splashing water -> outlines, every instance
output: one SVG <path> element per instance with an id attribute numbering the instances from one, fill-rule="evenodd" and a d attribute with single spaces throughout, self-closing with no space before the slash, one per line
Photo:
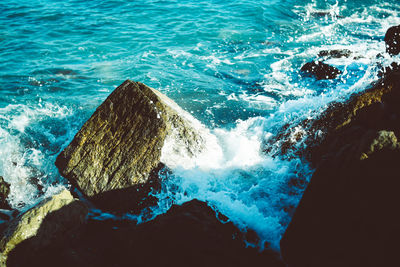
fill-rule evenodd
<path id="1" fill-rule="evenodd" d="M 163 190 L 158 195 L 160 203 L 154 214 L 166 211 L 172 203 L 181 203 L 194 198 L 207 201 L 219 212 L 223 213 L 241 229 L 254 229 L 259 235 L 261 248 L 266 240 L 272 248 L 278 249 L 280 239 L 306 186 L 312 171 L 302 159 L 282 160 L 262 152 L 262 144 L 285 124 L 295 124 L 303 119 L 315 117 L 332 101 L 344 101 L 353 93 L 363 90 L 377 78 L 378 66 L 389 66 L 392 60 L 385 52 L 383 37 L 388 27 L 400 24 L 400 4 L 388 0 L 348 1 L 313 0 L 293 1 L 257 1 L 253 0 L 227 1 L 114 1 L 110 2 L 82 1 L 44 1 L 30 0 L 28 6 L 17 0 L 5 0 L 0 3 L 0 87 L 0 173 L 11 186 L 10 204 L 15 208 L 25 209 L 67 185 L 54 166 L 55 157 L 72 139 L 81 126 L 114 88 L 127 78 L 143 82 L 166 94 L 211 130 L 204 135 L 211 143 L 207 156 L 190 159 L 176 155 L 172 158 L 164 157 L 174 172 L 167 172 Z M 324 62 L 341 69 L 342 73 L 336 80 L 322 81 L 302 76 L 299 70 L 304 63 L 316 59 L 320 50 L 347 49 L 353 52 L 348 58 L 331 58 Z"/>

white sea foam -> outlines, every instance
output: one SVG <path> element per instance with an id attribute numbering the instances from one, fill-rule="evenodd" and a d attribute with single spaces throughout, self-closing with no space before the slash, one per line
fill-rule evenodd
<path id="1" fill-rule="evenodd" d="M 271 71 L 267 71 L 261 84 L 265 92 L 291 98 L 280 103 L 262 94 L 232 93 L 226 94 L 227 100 L 246 102 L 253 105 L 258 102 L 265 109 L 271 108 L 273 112 L 267 117 L 256 117 L 245 120 L 238 120 L 232 128 L 216 128 L 207 133 L 207 137 L 213 140 L 211 148 L 220 152 L 208 154 L 200 160 L 195 157 L 191 158 L 165 153 L 164 161 L 171 161 L 172 174 L 168 174 L 162 192 L 157 195 L 160 199 L 159 207 L 153 212 L 165 212 L 172 203 L 180 204 L 195 198 L 208 202 L 219 212 L 224 214 L 239 227 L 243 230 L 254 229 L 261 237 L 260 247 L 264 241 L 269 242 L 272 248 L 278 249 L 280 239 L 291 217 L 291 209 L 296 206 L 307 181 L 313 173 L 301 159 L 285 160 L 271 157 L 262 151 L 262 144 L 285 123 L 295 124 L 303 119 L 315 117 L 333 101 L 344 101 L 353 93 L 363 90 L 377 79 L 378 64 L 388 67 L 394 59 L 387 56 L 383 41 L 373 39 L 367 40 L 349 36 L 339 39 L 336 33 L 337 27 L 346 26 L 353 28 L 358 24 L 365 24 L 377 18 L 371 18 L 363 12 L 354 14 L 349 17 L 340 17 L 343 7 L 336 3 L 326 10 L 315 9 L 315 5 L 306 7 L 304 22 L 313 20 L 312 14 L 318 12 L 326 12 L 326 17 L 334 22 L 330 25 L 322 26 L 318 24 L 289 42 L 305 42 L 314 43 L 324 39 L 331 40 L 320 46 L 309 46 L 299 50 L 285 51 L 280 48 L 264 49 L 265 54 L 274 53 L 280 56 L 270 67 Z M 303 78 L 299 76 L 300 63 L 315 59 L 320 50 L 347 49 L 352 51 L 351 57 L 325 60 L 329 64 L 337 67 L 343 72 L 337 80 L 317 82 L 311 78 Z M 258 53 L 243 53 L 234 57 L 235 60 L 243 60 L 257 55 L 266 56 Z M 292 138 L 308 135 L 305 129 L 298 127 L 293 130 Z M 382 30 L 379 34 L 383 35 L 389 25 L 383 20 L 378 20 L 382 25 Z M 214 60 L 213 67 L 224 62 L 210 57 L 204 57 L 203 60 Z M 303 186 L 290 185 L 293 178 L 304 182 Z M 393 24 L 400 24 L 395 13 L 389 20 Z M 171 139 L 169 145 L 174 145 Z M 363 33 L 370 34 L 363 29 Z"/>
<path id="2" fill-rule="evenodd" d="M 8 200 L 11 206 L 15 208 L 29 207 L 44 197 L 50 196 L 65 186 L 61 183 L 51 186 L 51 180 L 48 181 L 50 184 L 43 184 L 42 181 L 43 176 L 51 175 L 54 171 L 54 167 L 47 163 L 49 159 L 47 155 L 35 145 L 36 140 L 26 142 L 26 129 L 31 125 L 50 118 L 62 119 L 71 114 L 70 110 L 64 107 L 49 103 L 44 104 L 40 99 L 38 104 L 31 106 L 19 104 L 20 105 L 9 105 L 4 108 L 0 108 L 0 119 L 1 123 L 0 132 L 0 174 L 4 177 L 5 181 L 11 184 L 10 194 Z M 50 142 L 55 142 L 56 137 L 48 132 L 45 128 L 40 134 L 42 134 L 48 137 Z M 42 193 L 39 187 L 43 187 Z"/>
<path id="3" fill-rule="evenodd" d="M 217 165 L 221 160 L 222 152 L 215 136 L 211 134 L 209 130 L 189 113 L 185 111 L 170 99 L 155 91 L 160 97 L 182 117 L 186 120 L 186 121 L 198 134 L 202 138 L 196 144 L 192 143 L 190 147 L 179 135 L 178 129 L 172 129 L 172 133 L 168 135 L 163 146 L 160 160 L 170 168 L 182 167 L 183 168 L 195 168 L 193 167 L 207 168 L 213 164 Z"/>
<path id="4" fill-rule="evenodd" d="M 184 166 L 176 166 L 173 170 L 173 174 L 168 176 L 164 183 L 164 190 L 157 195 L 160 199 L 159 208 L 155 212 L 166 211 L 172 203 L 181 204 L 194 198 L 207 202 L 214 206 L 216 210 L 227 216 L 242 230 L 253 229 L 260 235 L 260 243 L 254 245 L 263 247 L 265 241 L 269 242 L 272 248 L 278 249 L 280 238 L 290 218 L 289 214 L 285 208 L 297 205 L 298 195 L 301 190 L 291 189 L 287 186 L 288 181 L 295 176 L 294 171 L 308 172 L 306 165 L 300 164 L 300 160 L 286 161 L 272 158 L 262 153 L 261 148 L 262 141 L 266 134 L 264 130 L 265 118 L 253 118 L 246 121 L 240 121 L 233 130 L 216 129 L 212 132 L 216 135 L 224 155 L 216 165 L 213 158 L 210 158 L 199 166 L 189 169 Z M 288 193 L 293 190 L 293 194 Z"/>

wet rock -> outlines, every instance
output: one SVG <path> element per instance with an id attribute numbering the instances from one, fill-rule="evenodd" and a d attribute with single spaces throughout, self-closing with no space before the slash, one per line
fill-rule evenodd
<path id="1" fill-rule="evenodd" d="M 22 251 L 14 253 L 9 260 L 10 266 L 23 266 L 40 264 L 39 266 L 185 266 L 284 266 L 277 253 L 269 250 L 261 252 L 256 248 L 247 247 L 244 241 L 245 235 L 241 232 L 230 222 L 222 223 L 216 216 L 216 212 L 205 203 L 197 200 L 193 200 L 180 206 L 175 205 L 165 214 L 159 216 L 152 221 L 137 226 L 134 222 L 106 220 L 108 221 L 89 221 L 81 235 L 73 236 L 67 236 L 62 244 L 55 245 L 51 244 L 37 252 L 34 257 L 23 256 Z"/>
<path id="2" fill-rule="evenodd" d="M 384 39 L 386 46 L 386 52 L 390 54 L 391 55 L 398 55 L 400 52 L 400 25 L 398 26 L 394 26 L 388 29 L 384 38 Z"/>
<path id="3" fill-rule="evenodd" d="M 345 57 L 346 58 L 350 57 L 352 53 L 350 50 L 346 49 L 335 49 L 331 50 L 322 50 L 318 53 L 318 57 L 333 58 L 341 58 Z"/>
<path id="4" fill-rule="evenodd" d="M 162 155 L 168 155 L 162 162 L 168 165 L 173 163 L 174 155 L 185 155 L 189 158 L 201 153 L 208 146 L 199 131 L 207 132 L 205 128 L 186 112 L 182 110 L 170 99 L 156 90 L 141 83 L 127 80 L 114 91 L 98 108 L 92 116 L 83 126 L 69 145 L 57 158 L 56 164 L 61 174 L 65 177 L 88 197 L 93 199 L 100 208 L 104 207 L 104 202 L 111 211 L 113 208 L 122 209 L 120 204 L 124 203 L 135 206 L 136 201 L 120 199 L 118 203 L 112 202 L 116 195 L 122 196 L 122 192 L 130 191 L 125 196 L 134 194 L 135 190 L 140 191 L 143 185 L 147 183 L 152 173 L 156 175 L 160 165 Z M 148 190 L 152 190 L 148 186 L 144 186 Z M 147 191 L 142 195 L 147 195 Z"/>
<path id="5" fill-rule="evenodd" d="M 334 79 L 338 76 L 337 75 L 341 74 L 341 71 L 335 67 L 329 65 L 320 61 L 311 61 L 313 62 L 309 62 L 302 66 L 301 71 L 306 74 L 314 76 L 317 80 L 328 79 Z"/>
<path id="6" fill-rule="evenodd" d="M 290 157 L 302 157 L 311 162 L 314 167 L 317 167 L 322 158 L 331 155 L 335 155 L 334 151 L 339 152 L 351 140 L 357 140 L 362 141 L 362 137 L 365 133 L 370 132 L 368 139 L 373 138 L 375 133 L 381 130 L 393 131 L 398 136 L 400 136 L 400 108 L 398 104 L 400 100 L 400 93 L 398 80 L 400 79 L 400 71 L 390 71 L 385 77 L 361 93 L 355 94 L 345 103 L 331 103 L 328 108 L 315 119 L 308 119 L 303 121 L 297 125 L 283 127 L 279 133 L 268 141 L 265 150 L 270 153 L 274 150 L 276 155 L 278 154 Z M 358 147 L 350 146 L 355 151 L 347 154 L 350 156 L 360 152 L 361 143 Z M 275 148 L 274 144 L 280 144 L 279 150 Z"/>
<path id="7" fill-rule="evenodd" d="M 4 264 L 9 253 L 17 247 L 24 246 L 25 250 L 24 256 L 33 253 L 37 250 L 49 244 L 64 240 L 65 236 L 70 235 L 84 223 L 88 212 L 88 208 L 81 201 L 74 199 L 69 191 L 65 190 L 60 193 L 42 201 L 41 203 L 13 219 L 9 224 L 0 241 L 0 257 L 2 261 L 0 264 Z"/>
<path id="8" fill-rule="evenodd" d="M 8 196 L 10 192 L 10 184 L 8 184 L 0 175 L 0 209 L 10 209 L 10 207 L 7 201 Z"/>
<path id="9" fill-rule="evenodd" d="M 306 143 L 308 144 L 301 154 L 306 155 L 316 169 L 288 227 L 281 242 L 281 250 L 283 258 L 289 266 L 392 266 L 397 265 L 400 235 L 399 220 L 395 211 L 400 203 L 400 197 L 397 191 L 400 185 L 400 146 L 398 139 L 400 132 L 400 72 L 392 71 L 369 89 L 352 97 L 348 102 L 334 104 L 316 120 L 307 122 L 309 131 L 323 130 L 323 134 L 317 139 L 311 134 Z"/>

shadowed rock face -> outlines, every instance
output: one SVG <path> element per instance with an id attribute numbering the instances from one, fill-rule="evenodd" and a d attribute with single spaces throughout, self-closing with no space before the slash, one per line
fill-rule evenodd
<path id="1" fill-rule="evenodd" d="M 3 177 L 0 176 L 0 209 L 10 209 L 10 207 L 7 201 L 7 198 L 10 192 L 10 185 L 6 182 L 4 181 Z"/>
<path id="2" fill-rule="evenodd" d="M 400 25 L 398 26 L 396 26 L 389 28 L 385 36 L 384 40 L 386 44 L 386 52 L 390 54 L 391 55 L 398 55 L 400 52 Z"/>
<path id="3" fill-rule="evenodd" d="M 204 149 L 203 140 L 191 122 L 181 115 L 188 115 L 180 110 L 174 102 L 154 89 L 150 88 L 143 84 L 127 80 L 114 91 L 98 108 L 92 116 L 83 126 L 69 145 L 57 158 L 56 164 L 61 174 L 77 187 L 87 196 L 99 200 L 101 194 L 112 191 L 129 188 L 148 182 L 150 173 L 159 167 L 163 147 L 166 139 L 172 139 L 174 143 L 174 149 L 176 153 L 186 154 L 190 157 L 198 153 Z M 111 204 L 113 198 L 109 198 Z M 109 209 L 114 205 L 110 204 Z"/>
<path id="4" fill-rule="evenodd" d="M 127 266 L 172 266 L 176 267 L 185 266 L 230 266 L 234 267 L 261 266 L 275 267 L 284 266 L 277 253 L 269 250 L 261 252 L 256 248 L 247 247 L 243 240 L 252 234 L 243 234 L 230 222 L 223 223 L 216 217 L 216 213 L 205 203 L 197 200 L 193 200 L 180 206 L 175 205 L 165 214 L 161 215 L 149 222 L 137 225 L 129 221 L 97 221 L 91 220 L 81 230 L 79 235 L 66 235 L 62 243 L 51 243 L 39 250 L 33 255 L 26 255 L 27 247 L 17 248 L 9 258 L 8 266 Z M 223 215 L 219 215 L 220 219 L 226 219 Z"/>
<path id="5" fill-rule="evenodd" d="M 301 71 L 305 73 L 316 77 L 317 80 L 328 79 L 335 79 L 341 72 L 340 70 L 334 67 L 320 61 L 311 61 L 313 62 L 309 62 L 302 66 Z"/>
<path id="6" fill-rule="evenodd" d="M 50 198 L 44 200 L 36 206 L 13 219 L 6 228 L 0 241 L 0 265 L 5 263 L 8 255 L 13 249 L 23 243 L 29 243 L 31 247 L 29 251 L 34 254 L 34 250 L 39 249 L 53 242 L 64 239 L 64 235 L 72 234 L 74 229 L 78 228 L 85 222 L 88 209 L 83 203 L 78 200 L 74 199 L 69 191 L 65 190 L 60 193 Z"/>
<path id="7" fill-rule="evenodd" d="M 307 123 L 311 134 L 307 141 L 308 149 L 299 153 L 307 156 L 316 169 L 312 178 L 281 241 L 281 250 L 284 260 L 291 266 L 395 266 L 398 261 L 400 230 L 397 211 L 400 198 L 398 191 L 400 187 L 400 144 L 397 140 L 400 136 L 400 71 L 392 71 L 383 79 L 369 89 L 353 97 L 346 103 L 333 105 L 318 119 Z M 321 137 L 315 138 L 312 132 L 321 129 L 325 132 Z"/>

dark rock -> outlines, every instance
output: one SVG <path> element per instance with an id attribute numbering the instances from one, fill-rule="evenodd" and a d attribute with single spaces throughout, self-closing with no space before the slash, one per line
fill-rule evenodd
<path id="1" fill-rule="evenodd" d="M 284 260 L 291 266 L 395 266 L 398 262 L 400 231 L 397 212 L 400 196 L 397 191 L 400 185 L 400 145 L 398 141 L 400 132 L 400 72 L 392 71 L 368 90 L 353 96 L 348 102 L 333 105 L 316 120 L 307 122 L 310 132 L 321 130 L 325 133 L 317 139 L 312 134 L 305 142 L 310 145 L 302 154 L 307 156 L 316 169 L 288 227 L 281 242 L 281 250 Z"/>
<path id="2" fill-rule="evenodd" d="M 10 209 L 10 207 L 7 201 L 8 196 L 10 192 L 10 184 L 9 184 L 5 181 L 4 181 L 3 177 L 0 176 L 0 209 Z"/>
<path id="3" fill-rule="evenodd" d="M 341 58 L 345 57 L 346 58 L 350 57 L 352 53 L 350 50 L 346 49 L 336 49 L 332 50 L 321 50 L 318 55 L 318 57 L 333 58 Z"/>
<path id="4" fill-rule="evenodd" d="M 52 244 L 36 252 L 36 256 L 25 256 L 24 250 L 15 249 L 13 254 L 9 256 L 8 266 L 133 266 L 249 266 L 284 266 L 277 253 L 267 250 L 261 252 L 255 248 L 245 246 L 244 239 L 245 234 L 241 232 L 230 222 L 223 223 L 218 220 L 214 211 L 204 202 L 194 200 L 179 206 L 175 205 L 166 213 L 147 223 L 136 225 L 132 222 L 126 221 L 115 221 L 111 220 L 103 221 L 91 220 L 80 235 L 70 236 L 65 236 L 62 243 Z M 250 233 L 246 236 L 255 236 Z"/>
<path id="5" fill-rule="evenodd" d="M 324 161 L 314 174 L 292 219 L 281 241 L 281 249 L 284 260 L 291 266 L 395 266 L 398 261 L 398 256 L 400 232 L 398 216 L 396 212 L 400 198 L 397 191 L 400 185 L 399 175 L 400 171 L 400 150 L 398 148 L 378 151 L 361 160 L 342 161 L 338 156 L 337 160 Z"/>
<path id="6" fill-rule="evenodd" d="M 391 55 L 398 55 L 400 52 L 400 25 L 398 26 L 394 26 L 388 29 L 388 30 L 386 33 L 384 40 L 386 44 L 386 52 L 390 54 Z"/>
<path id="7" fill-rule="evenodd" d="M 156 90 L 139 83 L 127 80 L 114 91 L 98 108 L 92 116 L 82 127 L 68 147 L 57 157 L 56 164 L 61 174 L 93 201 L 101 208 L 107 208 L 111 210 L 115 208 L 121 209 L 120 203 L 131 204 L 135 210 L 135 202 L 129 199 L 113 202 L 116 195 L 108 192 L 116 192 L 120 190 L 129 190 L 133 192 L 142 188 L 148 190 L 141 195 L 146 195 L 151 188 L 147 186 L 140 186 L 148 183 L 150 174 L 159 169 L 163 148 L 166 140 L 173 141 L 170 153 L 184 154 L 190 157 L 194 156 L 204 150 L 206 146 L 197 126 L 191 121 L 192 117 L 183 111 L 170 99 Z"/>
<path id="8" fill-rule="evenodd" d="M 270 152 L 274 151 L 277 156 L 279 154 L 290 157 L 295 156 L 305 158 L 311 162 L 314 167 L 317 167 L 322 158 L 333 154 L 352 140 L 361 140 L 361 136 L 372 129 L 372 135 L 381 130 L 387 130 L 392 131 L 398 136 L 400 136 L 400 108 L 396 101 L 400 101 L 400 97 L 398 80 L 400 79 L 400 71 L 390 71 L 385 77 L 369 88 L 359 94 L 355 94 L 345 103 L 331 103 L 327 109 L 315 119 L 304 120 L 300 124 L 291 126 L 287 125 L 281 129 L 279 133 L 267 142 L 265 151 Z M 280 144 L 279 149 L 273 144 Z M 352 149 L 360 150 L 352 145 Z M 349 153 L 350 156 L 355 153 Z M 302 129 L 301 133 L 298 129 Z"/>
<path id="9" fill-rule="evenodd" d="M 305 73 L 316 77 L 317 80 L 328 79 L 334 79 L 336 78 L 338 74 L 342 74 L 340 70 L 334 67 L 320 61 L 311 61 L 313 62 L 309 62 L 302 66 L 301 71 Z"/>
<path id="10" fill-rule="evenodd" d="M 30 248 L 24 252 L 24 256 L 35 255 L 35 251 L 48 245 L 64 240 L 65 235 L 72 235 L 86 221 L 86 217 L 88 213 L 88 208 L 81 201 L 74 199 L 69 191 L 65 190 L 60 193 L 44 200 L 36 206 L 21 214 L 15 218 L 9 223 L 0 240 L 0 265 L 5 263 L 8 255 L 17 247 L 23 243 Z"/>
<path id="11" fill-rule="evenodd" d="M 400 101 L 400 72 L 392 72 L 383 79 L 370 88 L 359 94 L 354 95 L 347 103 L 334 104 L 316 120 L 311 122 L 309 128 L 312 133 L 321 129 L 324 133 L 321 138 L 310 135 L 306 142 L 309 146 L 306 153 L 306 157 L 311 161 L 314 166 L 318 166 L 321 160 L 330 156 L 335 156 L 335 153 L 342 151 L 345 146 L 349 146 L 350 150 L 345 157 L 355 157 L 359 159 L 360 150 L 363 145 L 361 142 L 366 138 L 367 143 L 374 137 L 376 133 L 382 130 L 393 131 L 396 136 L 400 136 L 400 111 L 397 101 Z M 357 146 L 353 145 L 355 141 L 361 143 Z"/>

